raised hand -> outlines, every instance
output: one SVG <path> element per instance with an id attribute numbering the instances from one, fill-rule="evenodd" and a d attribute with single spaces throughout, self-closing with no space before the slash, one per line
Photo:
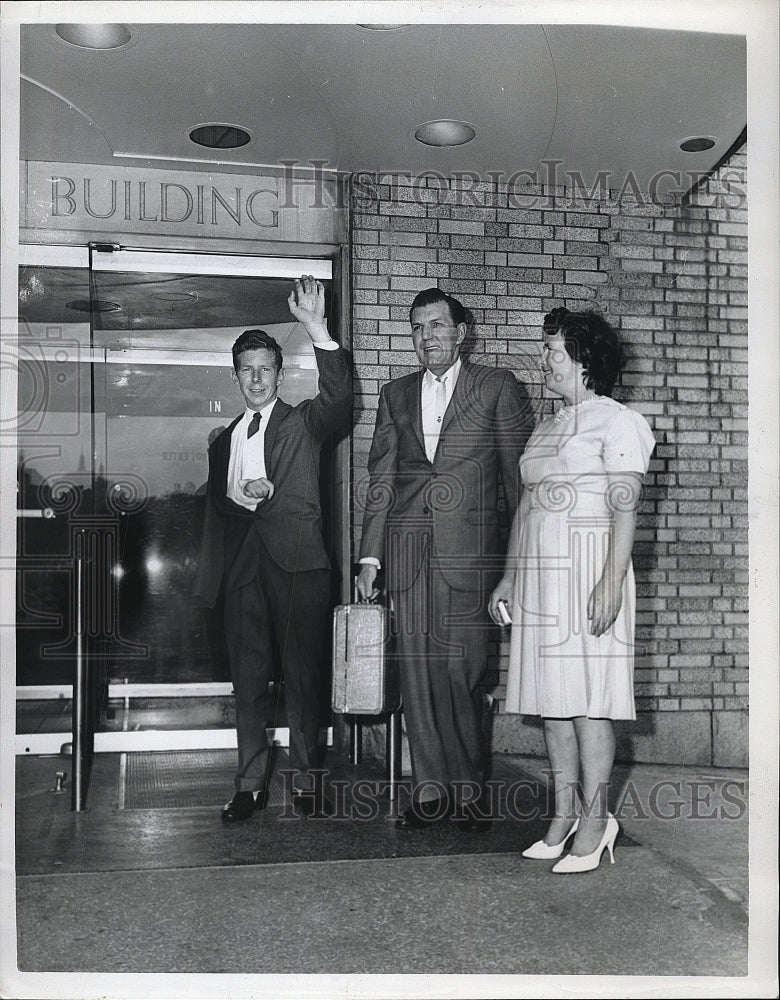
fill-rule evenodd
<path id="1" fill-rule="evenodd" d="M 299 279 L 295 279 L 295 286 L 288 298 L 288 304 L 290 311 L 295 318 L 305 326 L 313 342 L 317 343 L 330 339 L 325 320 L 325 291 L 323 283 L 317 280 L 312 275 L 304 275 Z"/>

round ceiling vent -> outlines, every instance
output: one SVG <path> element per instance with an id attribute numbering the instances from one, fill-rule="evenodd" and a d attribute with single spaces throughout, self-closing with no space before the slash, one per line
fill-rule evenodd
<path id="1" fill-rule="evenodd" d="M 415 138 L 423 144 L 440 147 L 461 145 L 472 141 L 476 135 L 476 129 L 471 125 L 465 122 L 449 119 L 442 119 L 424 123 L 417 127 L 414 133 Z"/>
<path id="2" fill-rule="evenodd" d="M 90 24 L 62 23 L 55 26 L 56 34 L 64 41 L 72 45 L 87 49 L 107 50 L 120 48 L 128 44 L 132 38 L 132 34 L 128 26 L 124 24 Z"/>
<path id="3" fill-rule="evenodd" d="M 679 144 L 682 151 L 689 152 L 698 152 L 705 151 L 714 147 L 716 141 L 713 137 L 705 136 L 700 136 L 696 137 L 691 137 L 684 140 Z"/>
<path id="4" fill-rule="evenodd" d="M 220 149 L 229 149 L 243 146 L 250 142 L 251 136 L 247 131 L 234 125 L 217 123 L 209 123 L 193 128 L 189 134 L 189 138 L 195 143 L 204 147 Z"/>

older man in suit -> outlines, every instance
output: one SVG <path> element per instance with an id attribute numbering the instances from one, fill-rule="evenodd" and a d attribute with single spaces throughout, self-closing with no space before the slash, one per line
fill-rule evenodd
<path id="1" fill-rule="evenodd" d="M 290 761 L 295 775 L 293 800 L 305 813 L 315 811 L 313 769 L 317 765 L 319 723 L 330 625 L 330 566 L 322 538 L 318 475 L 321 442 L 332 432 L 347 425 L 351 407 L 351 367 L 345 352 L 330 337 L 324 317 L 324 285 L 307 275 L 296 281 L 288 302 L 292 314 L 303 324 L 313 344 L 319 372 L 319 395 L 292 407 L 277 396 L 284 377 L 282 353 L 276 341 L 262 330 L 245 330 L 233 345 L 234 377 L 246 404 L 245 409 L 210 445 L 206 527 L 212 539 L 208 586 L 199 588 L 206 601 L 213 605 L 220 582 L 225 592 L 225 634 L 235 695 L 238 754 L 235 794 L 222 811 L 222 820 L 229 823 L 247 819 L 267 802 L 271 753 L 265 729 L 276 721 L 268 687 L 278 654 L 285 683 L 285 704 L 290 737 Z M 325 801 L 318 789 L 317 808 Z M 220 565 L 214 567 L 213 554 L 218 553 Z"/>
<path id="2" fill-rule="evenodd" d="M 383 567 L 395 617 L 395 652 L 400 664 L 403 707 L 412 765 L 413 789 L 411 805 L 396 821 L 401 829 L 421 828 L 450 815 L 462 830 L 482 830 L 488 827 L 478 803 L 485 782 L 481 743 L 482 697 L 480 686 L 486 667 L 487 626 L 486 599 L 499 574 L 499 476 L 511 518 L 518 499 L 518 467 L 525 416 L 517 381 L 509 371 L 473 364 L 459 357 L 467 331 L 467 314 L 459 301 L 435 288 L 418 293 L 410 309 L 412 341 L 423 370 L 386 383 L 382 388 L 368 464 L 369 476 L 360 553 L 359 593 L 364 600 L 374 598 L 376 573 Z"/>

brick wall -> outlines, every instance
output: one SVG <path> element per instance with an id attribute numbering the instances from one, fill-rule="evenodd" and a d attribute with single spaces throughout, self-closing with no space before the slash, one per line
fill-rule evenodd
<path id="1" fill-rule="evenodd" d="M 476 320 L 472 360 L 511 369 L 525 388 L 535 413 L 550 412 L 538 371 L 540 319 L 553 305 L 599 308 L 622 332 L 631 358 L 614 396 L 641 411 L 653 426 L 658 443 L 645 484 L 634 551 L 637 590 L 636 724 L 619 727 L 619 756 L 638 760 L 733 765 L 747 764 L 747 246 L 746 153 L 744 146 L 682 205 L 580 189 L 529 187 L 512 190 L 501 184 L 395 178 L 354 184 L 351 209 L 352 329 L 357 378 L 353 443 L 354 541 L 357 552 L 361 521 L 360 496 L 381 383 L 418 368 L 409 334 L 408 307 L 417 290 L 436 285 L 460 298 Z M 493 718 L 492 738 L 495 750 L 544 753 L 539 721 L 501 713 Z M 508 648 L 497 643 L 487 686 L 501 705 Z"/>

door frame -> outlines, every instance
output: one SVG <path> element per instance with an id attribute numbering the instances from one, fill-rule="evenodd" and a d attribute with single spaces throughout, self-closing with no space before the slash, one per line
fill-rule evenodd
<path id="1" fill-rule="evenodd" d="M 37 242 L 45 234 L 35 231 L 36 240 L 19 244 L 18 266 L 62 266 L 102 271 L 153 270 L 148 263 L 166 264 L 182 273 L 182 263 L 209 261 L 209 269 L 232 260 L 238 270 L 208 270 L 202 273 L 264 277 L 292 277 L 321 270 L 312 266 L 315 262 L 330 262 L 330 274 L 315 273 L 315 277 L 327 277 L 331 282 L 337 336 L 343 347 L 351 347 L 348 246 L 341 244 L 266 243 L 258 253 L 257 243 L 245 248 L 227 240 L 214 240 L 207 253 L 201 244 L 183 238 L 161 247 L 163 241 L 134 236 L 131 243 L 107 243 L 104 233 L 100 243 L 74 244 Z M 94 752 L 142 752 L 146 751 L 237 748 L 235 728 L 95 732 Z M 351 473 L 351 435 L 344 436 L 333 450 L 333 497 L 339 513 L 336 529 L 336 547 L 341 579 L 341 601 L 349 601 L 351 588 L 351 513 L 349 500 Z M 123 699 L 126 711 L 132 698 L 228 697 L 233 693 L 231 682 L 155 683 L 111 683 L 106 687 L 109 699 Z M 16 755 L 60 754 L 68 733 L 15 734 Z M 16 701 L 73 698 L 73 685 L 16 685 Z M 269 731 L 269 739 L 281 746 L 289 746 L 289 732 L 285 727 Z M 320 742 L 333 743 L 333 726 L 320 731 Z M 267 261 L 263 274 L 254 270 L 260 261 Z M 20 233 L 21 240 L 33 236 L 30 230 Z M 98 252 L 100 259 L 102 267 L 92 268 Z M 114 252 L 103 257 L 98 246 Z M 132 266 L 120 267 L 120 261 Z"/>

